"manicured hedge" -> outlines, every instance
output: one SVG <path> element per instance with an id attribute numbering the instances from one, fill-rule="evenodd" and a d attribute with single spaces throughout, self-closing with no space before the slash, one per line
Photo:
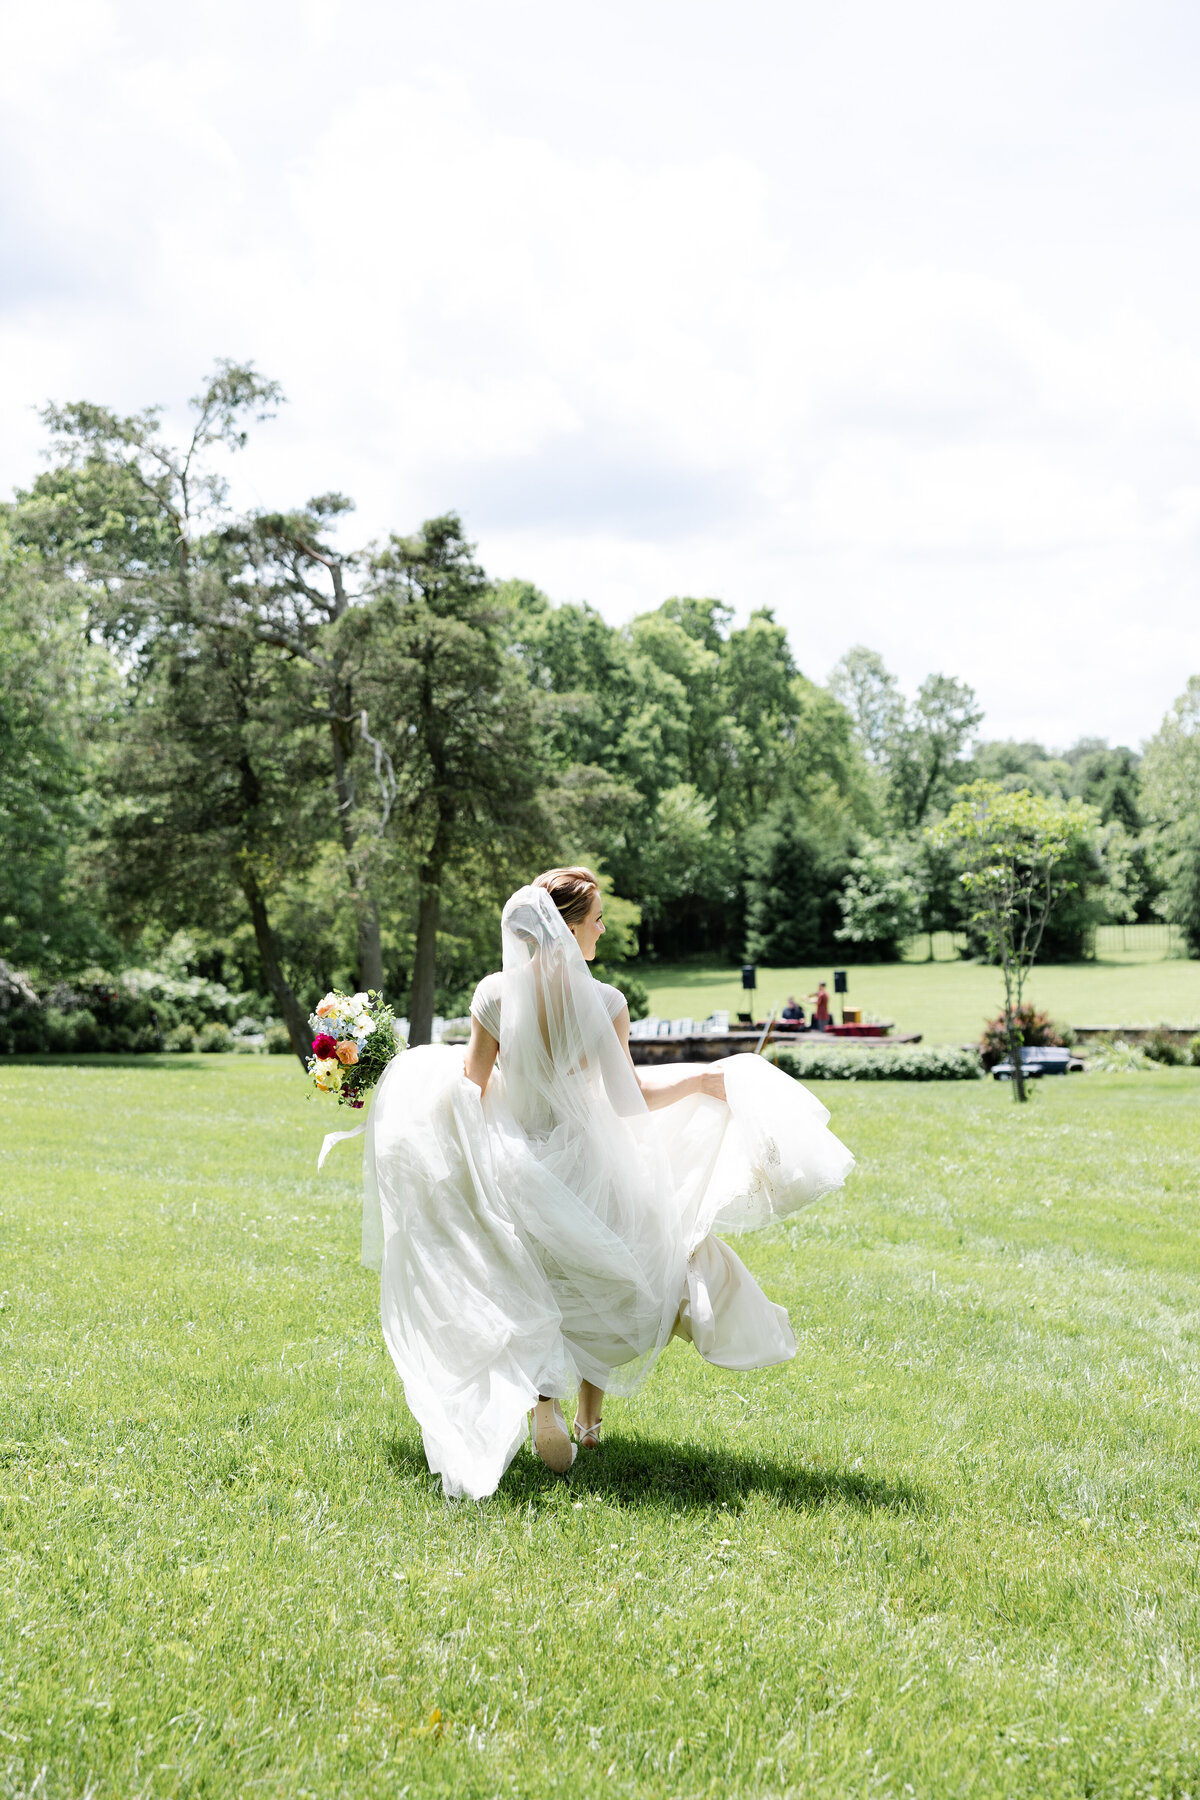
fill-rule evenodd
<path id="1" fill-rule="evenodd" d="M 884 1050 L 854 1050 L 842 1047 L 825 1049 L 805 1047 L 779 1052 L 776 1058 L 777 1066 L 788 1075 L 806 1082 L 814 1080 L 972 1080 L 981 1078 L 984 1072 L 979 1053 L 973 1049 L 913 1045 Z"/>

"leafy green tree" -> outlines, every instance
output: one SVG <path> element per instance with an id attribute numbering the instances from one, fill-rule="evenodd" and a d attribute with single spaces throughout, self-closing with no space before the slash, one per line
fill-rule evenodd
<path id="1" fill-rule="evenodd" d="M 896 677 L 888 671 L 881 656 L 859 644 L 846 652 L 830 673 L 829 690 L 845 709 L 852 722 L 867 762 L 884 770 L 889 762 L 893 749 L 905 726 L 905 706 Z"/>
<path id="2" fill-rule="evenodd" d="M 16 547 L 6 526 L 0 522 L 0 844 L 0 956 L 38 976 L 53 976 L 108 956 L 113 946 L 98 917 L 97 897 L 84 882 L 78 853 L 86 838 L 93 805 L 91 768 L 94 750 L 112 712 L 118 684 L 105 653 L 86 639 L 78 598 L 69 584 L 46 569 L 37 554 Z"/>
<path id="3" fill-rule="evenodd" d="M 192 404 L 192 431 L 181 446 L 161 434 L 158 408 L 123 417 L 86 401 L 45 410 L 59 462 L 18 499 L 13 517 L 24 539 L 79 585 L 94 633 L 115 647 L 128 667 L 128 699 L 121 743 L 109 764 L 110 842 L 121 849 L 107 860 L 119 906 L 144 917 L 151 910 L 180 922 L 204 900 L 215 905 L 214 881 L 241 894 L 254 930 L 262 971 L 299 1056 L 307 1049 L 306 1017 L 284 972 L 269 913 L 270 895 L 284 874 L 283 845 L 301 849 L 293 815 L 311 760 L 293 762 L 286 789 L 264 776 L 261 760 L 269 747 L 311 717 L 311 696 L 263 673 L 246 633 L 235 590 L 244 563 L 236 534 L 229 531 L 227 484 L 213 457 L 245 446 L 249 421 L 269 417 L 281 393 L 251 367 L 224 362 Z M 271 730 L 255 731 L 270 691 Z M 284 823 L 285 798 L 294 820 Z"/>
<path id="4" fill-rule="evenodd" d="M 864 757 L 883 785 L 885 805 L 894 829 L 914 836 L 949 803 L 955 786 L 963 779 L 967 751 L 983 715 L 970 686 L 939 673 L 925 677 L 912 704 L 905 703 L 896 680 L 876 653 L 857 645 L 836 664 L 830 679 L 830 691 L 847 711 Z"/>
<path id="5" fill-rule="evenodd" d="M 992 740 L 979 743 L 970 759 L 969 778 L 995 781 L 1011 792 L 1024 788 L 1063 800 L 1079 790 L 1072 765 L 1068 759 L 1053 756 L 1042 745 L 1032 741 Z"/>
<path id="6" fill-rule="evenodd" d="M 1186 688 L 1168 712 L 1155 736 L 1147 744 L 1142 765 L 1142 790 L 1147 810 L 1159 829 L 1165 856 L 1167 880 L 1166 907 L 1169 918 L 1182 928 L 1190 955 L 1200 957 L 1200 675 L 1190 677 Z"/>
<path id="7" fill-rule="evenodd" d="M 639 901 L 647 935 L 661 955 L 716 948 L 740 954 L 745 936 L 745 888 L 739 877 L 744 833 L 786 799 L 841 844 L 849 821 L 873 823 L 875 808 L 849 716 L 835 698 L 798 674 L 783 629 L 762 609 L 741 628 L 731 628 L 732 610 L 717 600 L 677 596 L 623 628 L 608 627 L 590 608 L 555 606 L 524 584 L 512 584 L 520 652 L 551 708 L 552 753 L 560 763 L 603 768 L 637 795 L 601 844 L 620 891 Z M 823 917 L 836 919 L 833 890 L 822 897 Z"/>
<path id="8" fill-rule="evenodd" d="M 924 679 L 891 750 L 889 760 L 890 804 L 899 828 L 914 833 L 922 829 L 931 817 L 948 805 L 956 785 L 961 781 L 964 756 L 983 714 L 969 685 L 937 673 Z"/>
<path id="9" fill-rule="evenodd" d="M 403 853 L 416 872 L 416 922 L 410 1000 L 410 1043 L 430 1041 L 437 977 L 438 935 L 446 890 L 469 879 L 475 905 L 481 908 L 548 849 L 549 827 L 544 795 L 547 774 L 537 697 L 511 644 L 512 614 L 475 560 L 456 514 L 429 520 L 414 537 L 393 536 L 366 563 L 371 606 L 351 610 L 341 623 L 358 659 L 360 693 L 390 761 L 390 825 L 403 835 Z"/>
<path id="10" fill-rule="evenodd" d="M 866 843 L 852 860 L 839 900 L 843 923 L 835 934 L 838 939 L 867 949 L 885 960 L 897 960 L 905 941 L 915 933 L 921 918 L 921 893 L 907 858 L 879 843 Z"/>
<path id="11" fill-rule="evenodd" d="M 1095 811 L 1076 800 L 1067 806 L 1027 790 L 1008 792 L 999 783 L 978 780 L 960 788 L 960 798 L 929 835 L 933 843 L 953 849 L 961 866 L 960 878 L 970 901 L 971 914 L 1001 968 L 1004 983 L 1006 1036 L 1013 1069 L 1013 1093 L 1018 1102 L 1027 1099 L 1018 1020 L 1025 982 L 1038 954 L 1054 902 L 1072 879 L 1063 872 L 1074 851 L 1089 840 L 1097 822 Z"/>
<path id="12" fill-rule="evenodd" d="M 231 592 L 259 641 L 305 666 L 312 708 L 326 728 L 335 817 L 356 927 L 358 985 L 381 991 L 385 983 L 379 911 L 371 880 L 383 834 L 371 826 L 378 814 L 373 795 L 365 807 L 360 801 L 358 775 L 363 745 L 375 750 L 365 713 L 355 707 L 355 638 L 336 629 L 354 603 L 362 601 L 353 584 L 359 557 L 339 550 L 330 539 L 333 526 L 354 507 L 343 494 L 323 494 L 296 513 L 257 513 L 227 534 L 244 556 L 244 569 Z"/>
<path id="13" fill-rule="evenodd" d="M 746 956 L 752 961 L 776 967 L 811 961 L 832 939 L 838 923 L 837 897 L 846 868 L 845 860 L 793 798 L 786 798 L 772 808 L 745 833 L 747 917 Z"/>
<path id="14" fill-rule="evenodd" d="M 907 860 L 916 891 L 918 903 L 918 930 L 928 937 L 928 960 L 934 960 L 933 935 L 938 932 L 956 933 L 964 929 L 968 919 L 962 886 L 954 857 L 945 847 L 934 844 L 926 833 L 908 845 Z"/>
<path id="15" fill-rule="evenodd" d="M 99 773 L 109 812 L 99 854 L 114 915 L 132 932 L 153 922 L 170 931 L 198 923 L 219 932 L 233 929 L 244 909 L 253 930 L 261 975 L 284 1020 L 294 1050 L 303 1062 L 310 1047 L 307 1014 L 285 969 L 269 908 L 289 872 L 306 865 L 324 821 L 322 798 L 309 776 L 318 752 L 316 726 L 306 733 L 295 728 L 305 697 L 290 684 L 291 672 L 244 629 L 215 632 L 193 631 L 162 645 L 130 701 L 127 718 Z"/>
<path id="16" fill-rule="evenodd" d="M 1035 742 L 992 741 L 979 744 L 971 759 L 972 777 L 995 780 L 1011 792 L 1026 788 L 1066 800 L 1074 794 L 1096 808 L 1102 828 L 1089 849 L 1080 848 L 1074 885 L 1057 902 L 1043 942 L 1042 957 L 1076 958 L 1084 954 L 1092 928 L 1104 920 L 1151 919 L 1164 885 L 1155 835 L 1143 817 L 1138 756 L 1124 747 L 1113 749 L 1102 739 L 1084 739 L 1062 755 L 1054 755 Z"/>
<path id="17" fill-rule="evenodd" d="M 1104 825 L 1116 820 L 1134 838 L 1142 829 L 1144 822 L 1141 792 L 1140 758 L 1126 746 L 1111 747 L 1102 739 L 1084 739 L 1068 751 L 1065 760 L 1072 773 L 1071 790 L 1097 809 Z"/>
<path id="18" fill-rule="evenodd" d="M 657 800 L 641 860 L 642 890 L 639 909 L 647 928 L 648 947 L 653 949 L 659 927 L 669 920 L 672 946 L 690 947 L 689 940 L 703 944 L 703 915 L 711 904 L 725 899 L 734 875 L 726 839 L 714 832 L 715 802 L 705 799 L 691 783 L 681 783 L 662 792 Z"/>

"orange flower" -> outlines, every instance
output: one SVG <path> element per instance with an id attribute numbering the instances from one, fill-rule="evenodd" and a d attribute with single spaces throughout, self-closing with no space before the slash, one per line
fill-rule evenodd
<path id="1" fill-rule="evenodd" d="M 343 1040 L 338 1043 L 336 1050 L 337 1059 L 345 1068 L 356 1064 L 359 1059 L 357 1046 L 353 1040 Z"/>
<path id="2" fill-rule="evenodd" d="M 320 1017 L 328 1017 L 335 1013 L 336 1009 L 336 1002 L 332 996 L 326 996 L 316 1008 L 316 1014 Z"/>

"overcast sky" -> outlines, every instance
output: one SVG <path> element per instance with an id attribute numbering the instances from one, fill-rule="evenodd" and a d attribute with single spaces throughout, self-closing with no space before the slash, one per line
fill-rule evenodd
<path id="1" fill-rule="evenodd" d="M 239 461 L 235 497 L 247 504 L 289 505 L 333 487 L 354 495 L 363 538 L 456 508 L 491 573 L 529 577 L 556 599 L 589 599 L 615 622 L 674 593 L 718 594 L 744 614 L 766 603 L 788 627 L 800 666 L 818 680 L 853 642 L 877 648 L 910 688 L 935 669 L 975 685 L 992 735 L 1140 742 L 1200 664 L 1200 7 L 1177 3 L 739 0 L 565 5 L 544 0 L 198 0 L 179 8 L 127 0 L 4 0 L 0 70 L 0 489 L 28 480 L 38 464 L 40 402 L 88 396 L 126 410 L 161 400 L 176 419 L 217 356 L 249 358 L 283 383 L 290 403 Z"/>

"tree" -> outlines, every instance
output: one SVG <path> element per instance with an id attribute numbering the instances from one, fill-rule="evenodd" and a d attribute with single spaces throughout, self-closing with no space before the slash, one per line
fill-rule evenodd
<path id="1" fill-rule="evenodd" d="M 0 956 L 36 975 L 54 976 L 107 955 L 112 946 L 80 875 L 78 851 L 86 836 L 93 799 L 91 769 L 94 747 L 110 716 L 119 685 L 103 651 L 87 642 L 77 594 L 33 552 L 18 549 L 0 522 L 0 843 Z"/>
<path id="2" fill-rule="evenodd" d="M 884 803 L 894 828 L 909 835 L 919 833 L 932 817 L 948 805 L 954 787 L 963 778 L 965 753 L 983 715 L 970 686 L 942 674 L 927 675 L 912 703 L 906 703 L 893 676 L 876 653 L 857 645 L 840 660 L 830 675 L 829 690 L 848 712 L 863 755 L 883 786 Z"/>
<path id="3" fill-rule="evenodd" d="M 917 929 L 928 937 L 928 961 L 934 961 L 933 935 L 938 932 L 956 933 L 965 926 L 964 895 L 954 857 L 948 850 L 931 842 L 927 834 L 923 834 L 910 847 L 909 867 L 917 894 L 919 915 Z"/>
<path id="4" fill-rule="evenodd" d="M 1017 1017 L 1026 978 L 1035 961 L 1057 895 L 1070 885 L 1061 872 L 1063 864 L 1091 835 L 1098 820 L 1094 810 L 1076 800 L 1067 806 L 1026 790 L 1008 792 L 997 783 L 979 779 L 960 788 L 961 797 L 929 835 L 934 844 L 954 849 L 961 866 L 960 878 L 971 905 L 971 914 L 1002 969 L 1005 995 L 1005 1027 L 1013 1074 L 1013 1097 L 1022 1102 L 1027 1098 Z"/>
<path id="5" fill-rule="evenodd" d="M 172 930 L 199 923 L 228 931 L 244 908 L 252 926 L 263 980 L 279 1010 L 298 1058 L 304 1063 L 311 1045 L 306 1013 L 284 968 L 269 907 L 287 873 L 310 862 L 324 824 L 322 795 L 310 778 L 318 754 L 317 728 L 296 729 L 305 697 L 291 684 L 291 671 L 257 642 L 251 630 L 185 633 L 161 647 L 127 706 L 127 718 L 99 771 L 99 784 L 108 806 L 99 856 L 103 860 L 110 903 L 123 924 L 136 930 L 151 920 Z"/>
<path id="6" fill-rule="evenodd" d="M 922 829 L 934 813 L 946 806 L 961 775 L 961 760 L 983 715 L 971 687 L 945 675 L 932 674 L 923 681 L 913 704 L 907 711 L 902 728 L 894 740 L 889 757 L 890 806 L 899 828 L 914 833 Z"/>
<path id="7" fill-rule="evenodd" d="M 834 935 L 839 940 L 870 948 L 881 958 L 893 960 L 899 957 L 903 943 L 915 932 L 920 921 L 920 893 L 906 858 L 879 843 L 867 843 L 850 862 L 849 871 L 839 899 L 843 923 Z"/>
<path id="8" fill-rule="evenodd" d="M 269 914 L 270 888 L 280 879 L 281 801 L 264 811 L 264 779 L 255 759 L 279 733 L 279 715 L 269 736 L 255 733 L 255 708 L 263 677 L 245 637 L 235 589 L 244 564 L 237 534 L 230 531 L 226 481 L 212 460 L 214 452 L 244 448 L 248 422 L 270 417 L 282 394 L 251 366 L 223 362 L 192 403 L 192 430 L 182 446 L 170 443 L 159 430 L 159 408 L 124 417 L 86 401 L 45 410 L 60 464 L 37 481 L 13 512 L 22 534 L 86 595 L 92 631 L 118 649 L 129 671 L 126 727 L 129 745 L 154 746 L 154 756 L 116 754 L 108 771 L 115 833 L 124 853 L 112 866 L 135 910 L 179 914 L 198 901 L 193 882 L 205 860 L 183 852 L 165 859 L 151 839 L 160 822 L 189 820 L 192 841 L 198 844 L 210 819 L 221 854 L 213 869 L 240 891 L 254 930 L 263 974 L 302 1060 L 308 1047 L 306 1016 L 282 968 Z M 272 688 L 275 705 L 290 693 L 299 705 L 288 726 L 303 719 L 312 702 L 278 682 Z M 203 701 L 217 721 L 207 735 L 196 707 Z"/>
<path id="9" fill-rule="evenodd" d="M 874 825 L 878 811 L 846 708 L 797 671 L 784 631 L 764 608 L 735 630 L 730 607 L 712 598 L 674 597 L 619 630 L 584 605 L 553 606 L 526 583 L 505 586 L 516 606 L 519 653 L 550 708 L 550 755 L 562 766 L 600 767 L 635 794 L 620 816 L 590 842 L 600 846 L 620 892 L 638 901 L 659 955 L 718 949 L 737 955 L 744 949 L 747 899 L 739 874 L 746 831 L 787 800 L 840 848 L 851 824 Z M 820 898 L 824 930 L 834 928 L 836 881 Z M 699 807 L 707 820 L 702 849 L 696 850 Z"/>
<path id="10" fill-rule="evenodd" d="M 549 835 L 542 791 L 546 773 L 537 700 L 520 661 L 511 648 L 513 616 L 476 562 L 457 515 L 430 519 L 414 537 L 393 536 L 366 563 L 371 605 L 349 611 L 340 624 L 358 659 L 360 689 L 376 732 L 390 759 L 390 826 L 404 833 L 403 851 L 417 873 L 417 912 L 410 999 L 410 1044 L 425 1044 L 431 1037 L 437 971 L 438 933 L 446 884 L 470 869 L 477 905 L 508 879 L 515 866 L 545 852 Z"/>
<path id="11" fill-rule="evenodd" d="M 832 937 L 836 926 L 836 896 L 846 864 L 836 865 L 826 837 L 805 815 L 795 799 L 788 797 L 771 809 L 745 833 L 747 921 L 746 955 L 748 960 L 778 967 L 812 960 Z"/>
<path id="12" fill-rule="evenodd" d="M 643 883 L 640 910 L 647 932 L 647 947 L 653 948 L 655 931 L 662 921 L 670 920 L 672 943 L 687 942 L 686 920 L 680 916 L 700 911 L 708 901 L 719 901 L 730 880 L 727 846 L 713 828 L 715 804 L 703 798 L 691 783 L 682 783 L 664 790 L 659 796 L 642 851 L 641 866 Z"/>
<path id="13" fill-rule="evenodd" d="M 864 646 L 853 646 L 835 665 L 828 682 L 829 690 L 849 714 L 866 758 L 872 766 L 885 767 L 904 726 L 905 706 L 896 677 L 889 673 L 880 655 Z"/>
<path id="14" fill-rule="evenodd" d="M 335 629 L 357 597 L 348 580 L 360 558 L 340 551 L 330 542 L 330 529 L 354 504 L 342 494 L 317 496 L 297 513 L 255 513 L 229 537 L 241 548 L 247 566 L 234 590 L 259 641 L 308 666 L 313 691 L 313 706 L 327 729 L 336 821 L 355 918 L 358 986 L 379 991 L 385 983 L 378 907 L 371 886 L 371 854 L 382 834 L 361 828 L 356 778 L 357 740 L 371 741 L 366 716 L 356 714 L 354 693 L 355 665 L 350 639 Z"/>
<path id="15" fill-rule="evenodd" d="M 1194 675 L 1163 721 L 1157 734 L 1147 743 L 1142 766 L 1142 790 L 1146 807 L 1160 832 L 1166 855 L 1168 917 L 1182 928 L 1190 955 L 1200 957 L 1200 675 Z"/>

